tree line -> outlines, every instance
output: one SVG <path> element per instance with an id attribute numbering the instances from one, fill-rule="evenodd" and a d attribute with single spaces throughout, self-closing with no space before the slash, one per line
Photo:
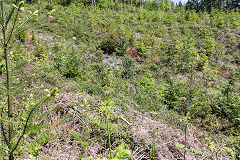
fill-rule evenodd
<path id="1" fill-rule="evenodd" d="M 211 12 L 213 8 L 214 9 L 223 10 L 229 9 L 233 9 L 237 11 L 239 11 L 240 9 L 240 1 L 238 0 L 189 0 L 186 4 L 186 9 L 201 11 L 206 11 Z"/>
<path id="2" fill-rule="evenodd" d="M 122 5 L 128 4 L 132 6 L 143 7 L 148 6 L 148 9 L 156 10 L 157 9 L 162 9 L 166 11 L 166 12 L 170 10 L 175 7 L 184 7 L 188 10 L 205 11 L 211 12 L 213 9 L 222 10 L 229 10 L 234 9 L 235 11 L 239 11 L 240 9 L 240 0 L 188 0 L 188 1 L 184 6 L 181 1 L 177 4 L 176 5 L 170 0 L 142 0 L 53 0 L 24 0 L 30 3 L 36 2 L 40 3 L 44 1 L 46 1 L 49 3 L 58 3 L 64 5 L 68 5 L 72 3 L 73 2 L 78 3 L 82 3 L 85 5 L 90 5 L 94 8 L 99 4 L 105 4 L 106 2 L 106 6 L 109 10 L 113 4 L 114 3 L 119 3 Z"/>

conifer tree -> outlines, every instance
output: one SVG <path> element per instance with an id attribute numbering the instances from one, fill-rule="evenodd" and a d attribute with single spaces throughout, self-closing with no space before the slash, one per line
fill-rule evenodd
<path id="1" fill-rule="evenodd" d="M 32 13 L 22 21 L 19 22 L 19 16 L 24 10 L 24 1 L 16 0 L 12 5 L 11 11 L 7 8 L 9 4 L 5 4 L 5 0 L 0 0 L 0 16 L 1 36 L 0 41 L 1 39 L 1 47 L 3 48 L 4 56 L 6 66 L 6 80 L 7 96 L 6 94 L 7 100 L 7 107 L 1 106 L 0 119 L 0 124 L 1 130 L 0 134 L 1 138 L 1 144 L 0 148 L 2 148 L 7 151 L 9 160 L 14 160 L 14 153 L 19 146 L 21 141 L 26 133 L 28 127 L 31 120 L 31 116 L 33 115 L 34 111 L 38 109 L 42 104 L 49 100 L 52 96 L 56 95 L 57 89 L 56 87 L 51 93 L 49 92 L 47 96 L 42 99 L 34 105 L 32 107 L 29 111 L 26 112 L 27 116 L 24 122 L 15 122 L 19 120 L 14 117 L 14 107 L 13 103 L 12 80 L 13 67 L 11 67 L 10 57 L 9 53 L 11 48 L 10 47 L 12 43 L 12 38 L 14 37 L 15 33 L 19 31 L 19 29 L 33 16 L 37 16 L 38 10 Z M 13 128 L 16 124 L 18 127 Z M 16 128 L 19 130 L 16 133 Z"/>

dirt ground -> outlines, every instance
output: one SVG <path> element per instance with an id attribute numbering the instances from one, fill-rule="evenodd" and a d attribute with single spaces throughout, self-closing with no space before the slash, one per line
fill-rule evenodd
<path id="1" fill-rule="evenodd" d="M 168 124 L 163 120 L 157 120 L 143 114 L 135 109 L 130 108 L 126 114 L 120 113 L 116 113 L 124 120 L 121 122 L 126 124 L 133 135 L 133 141 L 137 144 L 141 140 L 141 145 L 134 150 L 131 151 L 133 160 L 145 160 L 150 159 L 150 153 L 146 151 L 147 146 L 152 146 L 152 140 L 153 130 L 156 129 L 155 134 L 156 160 L 184 160 L 184 150 L 179 148 L 175 147 L 174 142 L 177 142 L 183 144 L 185 143 L 185 137 L 183 132 L 179 129 L 173 127 Z M 87 155 L 92 154 L 93 159 L 97 159 L 103 155 L 98 155 L 99 151 L 104 149 L 104 147 L 97 143 L 93 142 L 84 150 L 77 146 L 73 144 L 73 143 L 69 137 L 63 144 L 58 138 L 48 143 L 42 150 L 41 154 L 38 159 L 65 160 L 70 160 L 79 159 L 79 155 L 83 154 Z M 57 112 L 59 117 L 59 114 L 66 114 L 71 108 L 72 104 L 77 103 L 82 103 L 83 99 L 87 99 L 89 101 L 96 102 L 96 100 L 92 97 L 83 93 L 65 93 L 60 95 L 55 103 L 61 106 L 61 112 Z M 198 137 L 204 136 L 202 135 L 205 133 L 196 127 L 188 127 L 187 143 L 186 141 L 187 147 L 191 147 L 205 153 L 211 153 L 207 148 L 207 144 L 202 142 Z M 69 119 L 58 127 L 53 130 L 53 134 L 58 134 L 59 131 L 66 131 L 67 134 L 71 130 L 78 130 L 82 128 L 84 124 L 79 122 L 78 118 L 73 116 L 73 117 Z M 187 151 L 185 157 L 186 155 L 186 160 L 213 159 L 206 156 L 200 155 L 196 156 L 194 153 Z M 229 159 L 229 157 L 220 155 L 219 159 L 223 160 Z"/>

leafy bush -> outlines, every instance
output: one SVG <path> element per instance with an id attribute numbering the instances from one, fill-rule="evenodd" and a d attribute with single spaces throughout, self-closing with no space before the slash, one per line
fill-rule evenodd
<path id="1" fill-rule="evenodd" d="M 27 31 L 25 30 L 23 30 L 15 35 L 17 40 L 18 40 L 23 43 L 25 43 L 25 42 L 27 38 Z"/>
<path id="2" fill-rule="evenodd" d="M 200 27 L 198 30 L 197 34 L 201 37 L 212 36 L 213 35 L 213 31 L 212 31 L 211 27 Z"/>
<path id="3" fill-rule="evenodd" d="M 222 90 L 222 94 L 219 95 L 218 100 L 218 104 L 215 106 L 213 111 L 218 114 L 231 120 L 233 120 L 240 117 L 240 110 L 239 106 L 240 102 L 239 93 L 236 89 L 236 83 L 238 78 L 239 80 L 239 73 L 237 72 L 233 72 L 227 84 L 223 86 Z"/>
<path id="4" fill-rule="evenodd" d="M 211 17 L 212 15 L 211 20 L 211 25 L 212 27 L 223 28 L 227 25 L 226 24 L 227 18 L 226 20 L 223 14 L 223 13 L 220 12 L 215 10 L 216 11 L 212 12 Z"/>
<path id="5" fill-rule="evenodd" d="M 160 10 L 164 10 L 165 12 L 166 6 L 166 0 L 161 0 L 159 4 L 158 3 Z M 172 5 L 170 0 L 167 1 L 167 6 L 168 10 L 171 10 L 172 9 Z"/>
<path id="6" fill-rule="evenodd" d="M 102 9 L 107 8 L 107 1 L 105 0 L 98 0 L 97 3 L 97 7 Z"/>
<path id="7" fill-rule="evenodd" d="M 145 1 L 144 4 L 145 8 L 149 10 L 157 10 L 157 3 L 153 1 Z"/>
<path id="8" fill-rule="evenodd" d="M 141 41 L 140 44 L 136 45 L 135 46 L 136 49 L 141 56 L 142 57 L 146 57 L 146 53 L 147 47 L 143 41 Z"/>
<path id="9" fill-rule="evenodd" d="M 194 11 L 188 11 L 186 15 L 186 20 L 191 22 L 192 23 L 198 23 L 200 20 L 199 14 Z"/>
<path id="10" fill-rule="evenodd" d="M 29 52 L 25 50 L 24 46 L 20 45 L 16 45 L 16 47 L 13 51 L 11 57 L 12 55 L 12 60 L 17 64 L 23 62 L 30 62 L 34 60 L 35 59 L 33 55 L 34 54 L 32 54 Z"/>
<path id="11" fill-rule="evenodd" d="M 216 46 L 215 41 L 212 37 L 207 37 L 204 39 L 203 40 L 201 44 L 202 48 L 206 50 L 206 54 L 207 56 L 211 56 L 215 54 L 215 44 Z"/>
<path id="12" fill-rule="evenodd" d="M 105 54 L 109 54 L 110 55 L 114 53 L 119 56 L 123 56 L 126 52 L 127 46 L 128 48 L 128 44 L 127 40 L 119 38 L 120 37 L 116 37 L 110 38 L 110 37 L 105 40 L 103 40 L 100 44 L 99 48 L 103 51 L 104 51 Z"/>
<path id="13" fill-rule="evenodd" d="M 131 155 L 131 151 L 127 148 L 129 148 L 128 145 L 123 142 L 113 151 L 114 155 L 114 158 L 125 159 L 129 159 Z"/>
<path id="14" fill-rule="evenodd" d="M 183 98 L 184 92 L 183 88 L 183 84 L 179 83 L 178 83 L 174 80 L 170 80 L 170 83 L 167 87 L 165 91 L 165 97 L 164 95 L 165 100 L 165 104 L 167 104 L 169 109 L 172 109 L 179 112 L 180 114 L 182 111 L 182 102 L 181 102 Z"/>
<path id="15" fill-rule="evenodd" d="M 104 51 L 105 54 L 113 54 L 115 52 L 115 48 L 117 48 L 118 43 L 117 42 L 110 38 L 107 39 L 102 41 L 100 45 L 100 49 L 103 51 Z"/>
<path id="16" fill-rule="evenodd" d="M 58 44 L 55 48 L 55 60 L 57 69 L 59 70 L 61 74 L 69 78 L 72 77 L 80 76 L 84 71 L 84 58 L 82 53 L 78 53 L 80 52 L 73 46 L 69 46 L 61 45 Z"/>
<path id="17" fill-rule="evenodd" d="M 167 13 L 169 14 L 165 14 L 162 18 L 163 25 L 164 24 L 169 25 L 169 26 L 173 24 L 175 20 L 175 17 L 173 13 Z"/>
<path id="18" fill-rule="evenodd" d="M 60 4 L 62 4 L 60 5 L 66 6 L 71 4 L 71 2 L 75 1 L 73 0 L 58 0 L 54 2 Z"/>
<path id="19" fill-rule="evenodd" d="M 77 39 L 78 42 L 89 42 L 87 43 L 91 42 L 92 38 L 93 40 L 93 35 L 91 34 L 90 33 L 89 29 L 87 25 L 80 22 L 76 22 L 73 26 L 73 29 L 74 35 Z"/>
<path id="20" fill-rule="evenodd" d="M 116 53 L 116 55 L 123 56 L 126 52 L 127 49 L 129 45 L 128 41 L 125 39 L 121 39 L 119 43 L 118 41 L 118 44 L 115 49 Z"/>
<path id="21" fill-rule="evenodd" d="M 47 45 L 45 45 L 41 43 L 36 46 L 36 50 L 35 55 L 36 59 L 43 61 L 45 61 L 49 59 L 51 55 L 49 55 Z"/>
<path id="22" fill-rule="evenodd" d="M 197 64 L 196 69 L 200 71 L 204 70 L 204 68 L 206 68 L 208 64 L 208 56 L 207 56 L 203 53 L 201 54 L 197 57 L 198 59 L 198 60 Z"/>
<path id="23" fill-rule="evenodd" d="M 128 78 L 134 75 L 135 74 L 136 62 L 134 58 L 127 56 L 125 56 L 122 62 L 123 68 L 123 76 L 126 78 Z"/>

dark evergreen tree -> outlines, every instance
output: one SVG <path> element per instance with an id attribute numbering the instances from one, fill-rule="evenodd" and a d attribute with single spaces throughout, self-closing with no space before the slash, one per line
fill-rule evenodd
<path id="1" fill-rule="evenodd" d="M 238 11 L 240 8 L 240 0 L 188 0 L 188 2 L 186 4 L 186 9 L 192 10 L 194 9 L 198 11 L 206 11 L 211 12 L 213 8 L 214 9 L 218 9 L 220 10 L 229 9 L 235 9 L 233 10 Z"/>

